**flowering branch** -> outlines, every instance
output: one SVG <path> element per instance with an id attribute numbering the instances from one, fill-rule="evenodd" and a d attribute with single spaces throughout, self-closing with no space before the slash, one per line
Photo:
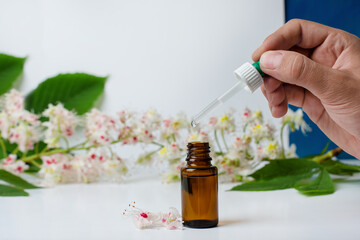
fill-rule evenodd
<path id="1" fill-rule="evenodd" d="M 229 181 L 246 180 L 248 175 L 258 168 L 261 161 L 285 156 L 295 156 L 294 150 L 285 154 L 282 138 L 280 150 L 274 136 L 275 130 L 271 124 L 263 121 L 262 113 L 258 111 L 251 112 L 248 108 L 241 116 L 240 123 L 236 123 L 236 118 L 233 111 L 228 112 L 219 118 L 215 117 L 210 118 L 208 123 L 195 129 L 190 127 L 190 121 L 183 113 L 174 118 L 163 119 L 155 110 L 150 110 L 141 115 L 137 113 L 126 111 L 119 112 L 115 118 L 93 109 L 81 118 L 73 112 L 68 110 L 61 104 L 54 105 L 50 104 L 41 114 L 36 115 L 25 110 L 23 104 L 23 96 L 18 92 L 13 90 L 4 96 L 4 108 L 0 115 L 0 129 L 2 138 L 0 142 L 5 158 L 0 161 L 0 167 L 13 173 L 19 175 L 27 170 L 31 164 L 39 168 L 38 174 L 43 180 L 41 184 L 47 186 L 60 183 L 77 182 L 110 181 L 120 181 L 126 176 L 127 168 L 124 160 L 118 156 L 112 148 L 114 144 L 127 145 L 135 145 L 142 144 L 146 146 L 152 145 L 157 147 L 150 151 L 140 155 L 137 162 L 143 164 L 157 161 L 168 164 L 168 170 L 165 176 L 168 181 L 179 180 L 179 169 L 184 166 L 185 148 L 187 141 L 208 141 L 216 144 L 219 151 L 212 155 L 214 164 L 218 166 L 222 181 Z M 283 123 L 281 130 L 281 137 L 285 126 L 300 126 L 302 117 L 298 112 L 292 117 L 288 117 Z M 85 140 L 72 146 L 70 144 L 77 127 L 82 127 Z M 12 150 L 10 155 L 6 156 L 8 150 L 4 140 L 16 146 Z M 39 149 L 40 141 L 44 142 L 46 146 Z M 46 117 L 46 121 L 40 122 L 40 117 Z M 227 140 L 232 140 L 232 144 L 228 145 Z M 219 138 L 220 133 L 222 145 Z"/>

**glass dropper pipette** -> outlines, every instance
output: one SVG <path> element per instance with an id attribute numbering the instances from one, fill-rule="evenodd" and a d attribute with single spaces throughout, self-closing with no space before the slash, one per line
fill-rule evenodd
<path id="1" fill-rule="evenodd" d="M 196 115 L 192 118 L 191 125 L 192 127 L 196 127 L 203 118 L 217 107 L 228 100 L 238 92 L 244 89 L 252 93 L 264 83 L 262 77 L 266 75 L 260 70 L 259 62 L 252 63 L 254 64 L 246 63 L 244 64 L 234 71 L 234 73 L 238 80 L 238 82 L 232 87 L 223 94 L 217 98 L 213 101 Z"/>

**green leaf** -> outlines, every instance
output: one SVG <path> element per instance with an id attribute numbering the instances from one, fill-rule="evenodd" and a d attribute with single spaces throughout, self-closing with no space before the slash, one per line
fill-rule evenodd
<path id="1" fill-rule="evenodd" d="M 30 167 L 28 169 L 23 172 L 30 173 L 35 173 L 40 171 L 40 168 L 32 163 L 28 163 L 26 164 Z M 34 160 L 39 165 L 43 164 L 42 163 L 42 160 L 39 158 Z"/>
<path id="2" fill-rule="evenodd" d="M 330 194 L 334 193 L 335 189 L 331 178 L 328 172 L 324 169 L 320 171 L 320 172 L 316 179 L 310 182 L 311 183 L 300 184 L 297 186 L 295 188 L 302 193 L 306 195 L 311 196 L 321 195 Z"/>
<path id="3" fill-rule="evenodd" d="M 107 77 L 99 77 L 83 73 L 76 73 L 72 74 L 60 74 L 54 77 L 48 79 L 43 82 L 25 98 L 25 106 L 27 110 L 33 111 L 36 113 L 41 113 L 47 108 L 50 103 L 52 104 L 63 103 L 66 108 L 70 110 L 74 110 L 80 115 L 85 113 L 91 109 L 96 101 L 101 95 L 103 93 L 105 84 Z"/>
<path id="4" fill-rule="evenodd" d="M 326 146 L 325 146 L 319 155 L 326 153 L 326 152 L 328 149 L 330 142 L 327 142 Z"/>
<path id="5" fill-rule="evenodd" d="M 35 155 L 39 153 L 44 150 L 47 146 L 47 144 L 42 141 L 40 141 L 35 144 L 34 149 L 30 150 L 25 154 L 28 156 Z M 40 171 L 40 168 L 31 162 L 27 162 L 27 165 L 30 167 L 26 170 L 24 171 L 27 173 L 34 173 Z M 43 164 L 42 163 L 42 160 L 39 158 L 32 160 L 35 162 L 39 165 Z M 24 157 L 24 154 L 22 153 L 18 153 L 18 158 Z"/>
<path id="6" fill-rule="evenodd" d="M 4 181 L 12 185 L 25 189 L 31 189 L 40 188 L 28 182 L 17 176 L 12 174 L 9 172 L 2 169 L 0 169 L 0 180 Z"/>
<path id="7" fill-rule="evenodd" d="M 360 167 L 359 165 L 355 165 L 345 164 L 339 161 L 333 160 L 327 160 L 322 163 L 321 163 L 329 173 L 337 175 L 346 175 L 350 176 L 354 173 L 360 172 Z M 353 160 L 356 161 L 358 160 Z"/>
<path id="8" fill-rule="evenodd" d="M 305 174 L 310 173 L 314 174 L 316 172 L 322 167 L 321 165 L 305 158 L 294 158 L 292 159 L 274 160 L 270 160 L 268 164 L 263 167 L 252 174 L 250 176 L 257 180 L 268 180 L 276 177 L 289 176 L 293 176 Z"/>
<path id="9" fill-rule="evenodd" d="M 19 77 L 21 75 L 26 58 L 18 58 L 16 57 L 3 54 L 0 54 L 0 95 L 4 94 L 12 88 L 14 83 Z"/>
<path id="10" fill-rule="evenodd" d="M 0 184 L 0 196 L 29 196 L 29 194 L 22 189 L 21 189 L 14 187 L 6 185 L 4 185 Z"/>
<path id="11" fill-rule="evenodd" d="M 12 153 L 11 152 L 15 150 L 17 146 L 17 144 L 15 143 L 11 143 L 7 140 L 2 138 L 0 138 L 0 141 L 2 141 L 4 145 L 6 150 L 6 154 L 8 155 Z M 1 159 L 5 158 L 5 154 L 0 146 L 0 159 Z"/>
<path id="12" fill-rule="evenodd" d="M 233 191 L 262 191 L 277 190 L 291 188 L 295 187 L 297 185 L 299 181 L 310 178 L 314 173 L 311 171 L 300 174 L 285 176 L 281 176 L 272 178 L 272 179 L 249 182 L 239 185 L 236 186 L 231 189 Z"/>

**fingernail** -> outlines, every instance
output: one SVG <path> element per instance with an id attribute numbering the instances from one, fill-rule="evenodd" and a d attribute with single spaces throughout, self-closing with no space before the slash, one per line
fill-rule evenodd
<path id="1" fill-rule="evenodd" d="M 263 67 L 268 69 L 273 70 L 279 67 L 281 63 L 283 55 L 281 52 L 271 51 L 267 51 L 269 52 L 266 52 L 261 56 L 260 61 L 261 67 Z"/>

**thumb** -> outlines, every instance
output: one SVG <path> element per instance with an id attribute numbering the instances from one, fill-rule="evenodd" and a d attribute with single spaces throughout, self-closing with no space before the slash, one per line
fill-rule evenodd
<path id="1" fill-rule="evenodd" d="M 321 97 L 332 88 L 336 78 L 334 70 L 326 66 L 317 63 L 299 53 L 291 51 L 277 50 L 279 51 L 268 51 L 263 54 L 260 59 L 260 67 L 265 73 L 283 82 L 299 86 L 308 90 L 317 96 Z"/>

